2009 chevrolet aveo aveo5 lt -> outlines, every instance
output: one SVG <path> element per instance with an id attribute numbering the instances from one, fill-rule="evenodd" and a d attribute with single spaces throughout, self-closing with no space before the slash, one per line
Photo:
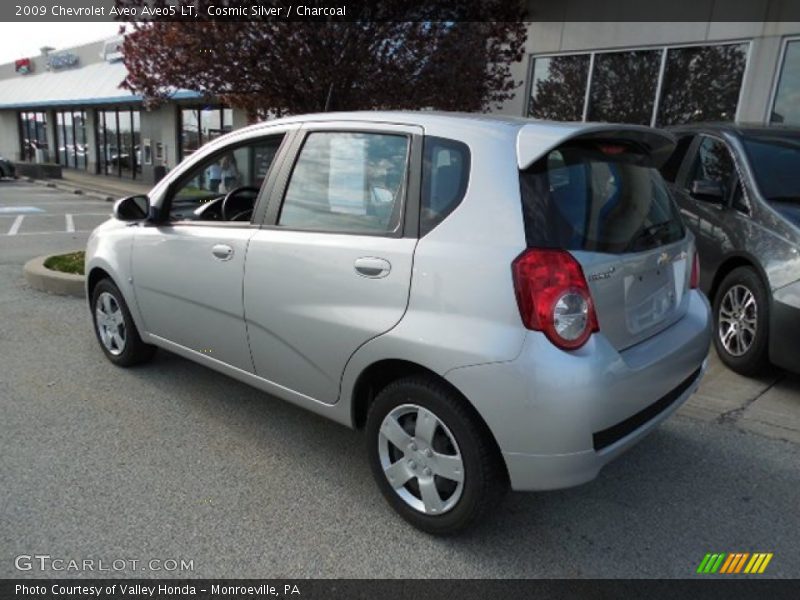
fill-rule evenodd
<path id="1" fill-rule="evenodd" d="M 96 334 L 107 357 L 119 367 L 145 362 L 159 346 L 348 426 L 365 429 L 370 464 L 379 487 L 394 509 L 418 528 L 435 533 L 455 533 L 495 506 L 504 490 L 545 490 L 573 486 L 593 479 L 604 465 L 646 435 L 693 393 L 703 373 L 710 340 L 709 306 L 697 288 L 698 268 L 693 236 L 685 229 L 657 169 L 674 148 L 670 135 L 637 126 L 544 123 L 520 119 L 438 114 L 374 112 L 318 115 L 276 120 L 242 129 L 209 143 L 177 167 L 146 196 L 125 198 L 115 205 L 115 216 L 91 234 L 86 258 L 87 290 Z"/>

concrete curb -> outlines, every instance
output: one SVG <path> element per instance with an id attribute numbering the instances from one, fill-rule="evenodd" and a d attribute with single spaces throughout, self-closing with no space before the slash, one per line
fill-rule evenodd
<path id="1" fill-rule="evenodd" d="M 108 202 L 112 202 L 118 198 L 103 192 L 74 186 L 67 183 L 55 183 L 50 180 L 35 179 L 26 176 L 25 180 L 31 183 L 61 190 L 62 191 L 78 195 L 83 195 Z"/>
<path id="2" fill-rule="evenodd" d="M 26 262 L 23 269 L 25 279 L 32 288 L 55 294 L 85 298 L 85 277 L 81 275 L 58 272 L 44 267 L 44 262 L 50 255 L 34 258 Z"/>

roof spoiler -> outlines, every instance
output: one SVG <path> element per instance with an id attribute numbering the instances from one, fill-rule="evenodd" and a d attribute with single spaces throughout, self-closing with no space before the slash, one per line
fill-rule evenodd
<path id="1" fill-rule="evenodd" d="M 654 167 L 658 168 L 668 159 L 675 147 L 675 138 L 668 132 L 643 126 L 614 124 L 596 124 L 587 125 L 577 123 L 573 126 L 562 124 L 549 125 L 545 123 L 524 125 L 518 132 L 517 143 L 517 154 L 519 170 L 524 170 L 547 153 L 569 141 L 608 141 L 613 140 L 631 142 L 643 148 L 650 156 Z"/>

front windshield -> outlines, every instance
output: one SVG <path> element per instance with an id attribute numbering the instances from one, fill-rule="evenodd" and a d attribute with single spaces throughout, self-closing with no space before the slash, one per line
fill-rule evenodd
<path id="1" fill-rule="evenodd" d="M 751 164 L 758 187 L 764 197 L 771 202 L 779 202 L 800 203 L 800 134 L 763 134 L 765 135 L 743 137 L 743 142 Z"/>

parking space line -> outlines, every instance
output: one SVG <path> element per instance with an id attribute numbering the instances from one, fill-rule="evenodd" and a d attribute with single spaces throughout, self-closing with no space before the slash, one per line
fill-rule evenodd
<path id="1" fill-rule="evenodd" d="M 91 233 L 92 230 L 76 230 L 72 232 L 66 231 L 44 231 L 24 232 L 17 234 L 17 237 L 36 235 L 54 235 L 76 233 Z"/>
<path id="2" fill-rule="evenodd" d="M 10 228 L 7 235 L 11 236 L 16 235 L 21 225 L 25 215 L 18 215 L 15 219 Z"/>
<path id="3" fill-rule="evenodd" d="M 75 232 L 75 227 L 72 214 L 65 214 L 66 224 L 66 232 Z"/>

